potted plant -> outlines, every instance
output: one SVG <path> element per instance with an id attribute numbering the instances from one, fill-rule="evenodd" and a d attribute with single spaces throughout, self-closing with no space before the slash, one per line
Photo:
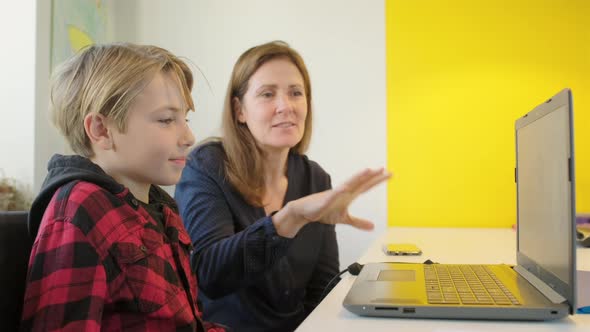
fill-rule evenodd
<path id="1" fill-rule="evenodd" d="M 0 171 L 0 211 L 29 211 L 32 201 L 30 192 L 25 185 L 21 184 L 14 178 L 7 177 Z"/>

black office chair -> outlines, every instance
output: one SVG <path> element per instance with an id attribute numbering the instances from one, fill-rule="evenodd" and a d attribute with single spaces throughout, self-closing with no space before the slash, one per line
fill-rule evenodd
<path id="1" fill-rule="evenodd" d="M 27 269 L 32 243 L 27 230 L 27 221 L 28 213 L 19 211 L 15 212 L 0 211 L 0 331 L 18 331 L 22 311 Z"/>

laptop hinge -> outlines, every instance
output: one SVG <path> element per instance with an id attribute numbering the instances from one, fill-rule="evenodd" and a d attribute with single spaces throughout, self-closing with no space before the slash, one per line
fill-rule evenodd
<path id="1" fill-rule="evenodd" d="M 514 270 L 521 276 L 529 282 L 538 290 L 552 302 L 557 304 L 567 302 L 567 299 L 565 298 L 550 287 L 540 279 L 530 272 L 518 264 L 517 266 L 514 266 Z"/>

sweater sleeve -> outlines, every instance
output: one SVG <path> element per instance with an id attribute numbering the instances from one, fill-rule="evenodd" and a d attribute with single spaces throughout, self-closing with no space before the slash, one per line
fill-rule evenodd
<path id="1" fill-rule="evenodd" d="M 197 275 L 200 289 L 210 298 L 218 298 L 252 284 L 286 254 L 290 240 L 278 235 L 270 217 L 263 217 L 239 232 L 235 231 L 233 215 L 223 188 L 227 189 L 228 185 L 217 171 L 219 168 L 205 166 L 194 157 L 185 168 L 180 181 L 177 185 L 175 195 L 184 224 L 193 242 L 194 250 L 191 259 L 191 264 Z"/>

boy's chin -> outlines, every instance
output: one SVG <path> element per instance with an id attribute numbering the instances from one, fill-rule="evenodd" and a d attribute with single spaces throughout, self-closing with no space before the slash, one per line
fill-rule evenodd
<path id="1" fill-rule="evenodd" d="M 180 180 L 180 174 L 179 176 L 172 178 L 163 179 L 159 179 L 156 184 L 159 186 L 173 186 L 177 184 Z"/>

